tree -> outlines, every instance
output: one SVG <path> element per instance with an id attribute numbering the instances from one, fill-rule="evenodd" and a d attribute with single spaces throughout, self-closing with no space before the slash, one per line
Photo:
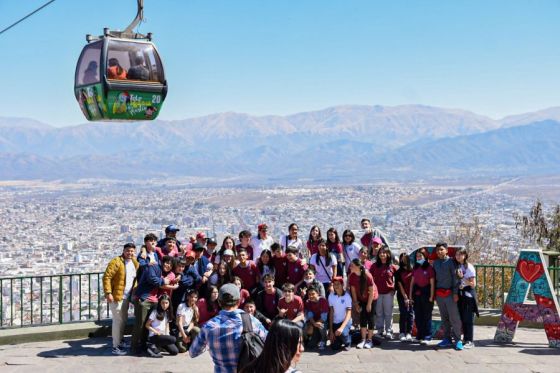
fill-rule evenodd
<path id="1" fill-rule="evenodd" d="M 525 239 L 544 247 L 548 250 L 560 252 L 560 204 L 557 204 L 550 213 L 546 214 L 542 202 L 538 199 L 531 209 L 529 216 L 516 214 L 514 216 L 516 223 L 516 228 Z"/>

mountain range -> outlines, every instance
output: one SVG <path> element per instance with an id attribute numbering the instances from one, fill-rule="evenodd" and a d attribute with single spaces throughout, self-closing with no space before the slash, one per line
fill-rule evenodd
<path id="1" fill-rule="evenodd" d="M 67 180 L 94 178 L 131 180 L 194 176 L 250 182 L 296 183 L 302 180 L 324 182 L 362 182 L 370 180 L 424 178 L 437 177 L 508 176 L 557 173 L 560 169 L 560 107 L 495 120 L 469 111 L 416 105 L 389 106 L 368 106 L 348 105 L 284 116 L 255 116 L 231 112 L 175 121 L 91 123 L 68 127 L 56 127 L 30 119 L 0 117 L 0 180 L 24 179 Z"/>

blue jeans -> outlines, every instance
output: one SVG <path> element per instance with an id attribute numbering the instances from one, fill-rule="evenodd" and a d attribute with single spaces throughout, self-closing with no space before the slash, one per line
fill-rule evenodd
<path id="1" fill-rule="evenodd" d="M 344 345 L 350 348 L 351 344 L 350 328 L 352 324 L 350 320 L 346 325 L 342 332 L 343 333 L 339 336 L 335 337 L 335 339 L 331 346 L 333 350 L 337 350 L 341 348 L 343 344 Z M 342 324 L 343 323 L 333 323 L 333 332 L 335 332 Z"/>

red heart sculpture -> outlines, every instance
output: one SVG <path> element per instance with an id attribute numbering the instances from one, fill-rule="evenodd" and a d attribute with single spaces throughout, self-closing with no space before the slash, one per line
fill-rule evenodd
<path id="1" fill-rule="evenodd" d="M 544 269 L 541 263 L 536 263 L 532 261 L 526 260 L 520 260 L 518 264 L 517 269 L 521 275 L 527 282 L 532 283 L 537 279 L 544 273 Z"/>

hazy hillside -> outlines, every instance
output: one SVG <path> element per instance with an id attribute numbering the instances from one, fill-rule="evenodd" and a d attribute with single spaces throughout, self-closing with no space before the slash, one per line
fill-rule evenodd
<path id="1" fill-rule="evenodd" d="M 159 178 L 167 175 L 223 177 L 245 177 L 249 180 L 276 180 L 290 182 L 300 179 L 341 180 L 364 180 L 379 178 L 428 176 L 443 172 L 460 175 L 472 173 L 505 174 L 523 174 L 540 173 L 558 168 L 560 157 L 560 107 L 495 120 L 466 111 L 414 105 L 392 107 L 372 106 L 341 106 L 286 116 L 253 116 L 235 113 L 224 113 L 177 121 L 161 121 L 134 123 L 89 123 L 77 126 L 58 128 L 25 118 L 0 118 L 0 179 L 42 178 L 47 179 L 70 179 L 94 177 L 126 179 Z"/>

